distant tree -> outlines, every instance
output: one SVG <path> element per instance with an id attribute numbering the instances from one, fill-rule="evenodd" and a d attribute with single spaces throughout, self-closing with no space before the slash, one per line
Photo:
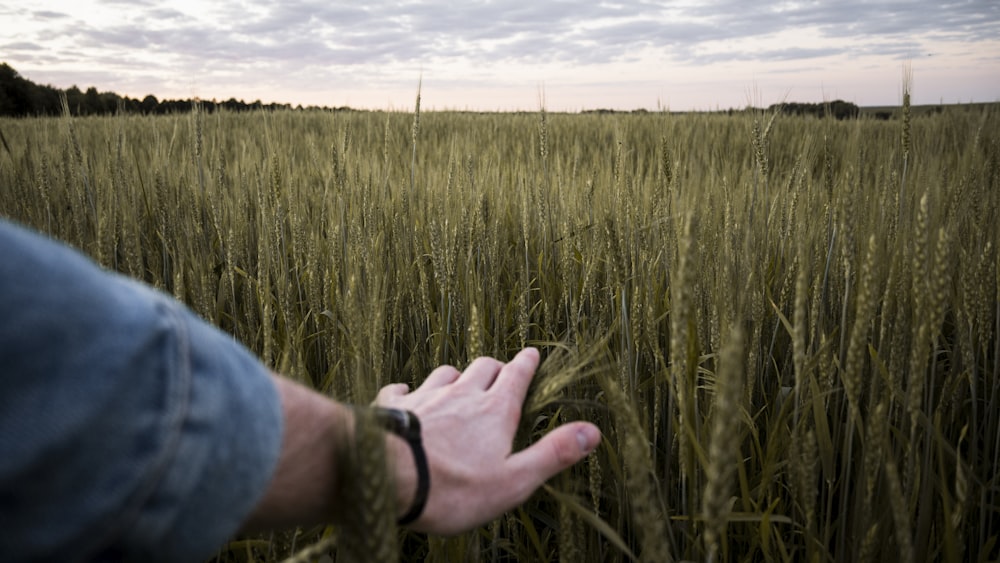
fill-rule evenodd
<path id="1" fill-rule="evenodd" d="M 159 102 L 156 97 L 150 94 L 143 98 L 140 104 L 141 111 L 144 113 L 150 114 L 155 112 Z"/>
<path id="2" fill-rule="evenodd" d="M 33 95 L 35 106 L 35 113 L 39 115 L 47 115 L 52 116 L 59 115 L 62 110 L 61 91 L 53 87 L 45 85 L 41 86 L 35 85 L 35 91 Z"/>
<path id="3" fill-rule="evenodd" d="M 830 112 L 834 118 L 839 120 L 850 119 L 856 119 L 860 114 L 860 108 L 855 104 L 839 100 L 835 100 L 829 104 Z"/>
<path id="4" fill-rule="evenodd" d="M 35 113 L 31 97 L 31 83 L 24 79 L 11 67 L 4 62 L 0 67 L 0 114 L 21 116 Z"/>
<path id="5" fill-rule="evenodd" d="M 84 115 L 98 114 L 102 112 L 102 106 L 100 98 L 96 88 L 92 86 L 86 90 L 84 95 L 82 111 Z"/>

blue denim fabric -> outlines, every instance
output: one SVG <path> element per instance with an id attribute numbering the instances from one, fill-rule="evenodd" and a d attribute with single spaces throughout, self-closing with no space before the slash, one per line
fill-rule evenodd
<path id="1" fill-rule="evenodd" d="M 268 370 L 231 337 L 210 326 L 174 300 L 139 283 L 105 271 L 74 250 L 0 220 L 0 561 L 83 560 L 194 561 L 209 557 L 236 530 L 263 493 L 277 463 L 282 433 L 281 404 Z"/>

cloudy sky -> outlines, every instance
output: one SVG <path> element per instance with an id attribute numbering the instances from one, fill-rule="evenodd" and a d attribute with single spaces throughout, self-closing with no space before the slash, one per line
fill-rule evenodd
<path id="1" fill-rule="evenodd" d="M 1000 4 L 997 0 L 864 2 L 859 0 L 794 2 L 765 0 L 657 1 L 510 0 L 502 1 L 408 0 L 311 1 L 213 0 L 97 0 L 47 1 L 0 0 L 0 58 L 28 79 L 62 88 L 75 85 L 137 97 L 226 99 L 379 109 L 412 109 L 418 85 L 422 80 L 422 109 L 537 110 L 543 93 L 548 111 L 575 111 L 595 108 L 697 110 L 842 99 L 864 106 L 899 104 L 904 63 L 912 68 L 914 104 L 1000 101 Z"/>

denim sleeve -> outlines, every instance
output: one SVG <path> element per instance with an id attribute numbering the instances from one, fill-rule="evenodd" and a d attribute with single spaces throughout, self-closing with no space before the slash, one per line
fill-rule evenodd
<path id="1" fill-rule="evenodd" d="M 280 400 L 268 370 L 228 335 L 208 325 L 176 301 L 137 282 L 106 272 L 70 248 L 0 220 L 0 561 L 77 560 L 195 561 L 208 557 L 236 530 L 263 494 L 275 468 L 281 444 L 282 422 Z"/>

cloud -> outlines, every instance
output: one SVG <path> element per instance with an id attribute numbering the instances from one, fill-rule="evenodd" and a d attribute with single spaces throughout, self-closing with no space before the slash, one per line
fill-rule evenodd
<path id="1" fill-rule="evenodd" d="M 442 84 L 469 83 L 484 87 L 515 76 L 520 80 L 555 79 L 581 85 L 594 82 L 592 74 L 601 72 L 600 83 L 628 74 L 632 84 L 649 85 L 660 68 L 701 70 L 719 65 L 741 65 L 768 69 L 833 68 L 831 61 L 871 66 L 872 60 L 916 59 L 931 53 L 969 51 L 980 59 L 996 61 L 996 49 L 985 52 L 981 45 L 1000 39 L 1000 3 L 980 1 L 935 2 L 916 0 L 817 2 L 714 0 L 702 2 L 527 0 L 453 2 L 449 0 L 368 0 L 364 3 L 341 0 L 248 0 L 205 3 L 186 0 L 165 4 L 156 0 L 77 0 L 72 4 L 40 2 L 29 9 L 11 0 L 0 0 L 0 14 L 10 25 L 3 50 L 20 63 L 39 69 L 49 81 L 60 75 L 108 77 L 118 83 L 158 79 L 160 86 L 196 81 L 211 85 L 254 88 L 273 83 L 310 90 L 325 84 L 366 84 L 376 88 L 396 83 L 412 83 L 422 68 Z"/>
<path id="2" fill-rule="evenodd" d="M 44 47 L 36 43 L 23 41 L 21 42 L 16 42 L 0 45 L 0 49 L 7 51 L 41 51 Z"/>
<path id="3" fill-rule="evenodd" d="M 890 54 L 900 51 L 899 44 L 912 52 L 916 35 L 929 34 L 961 42 L 1000 35 L 1000 8 L 981 2 L 961 2 L 943 5 L 932 2 L 765 2 L 748 5 L 740 0 L 717 0 L 678 8 L 636 0 L 605 3 L 527 0 L 453 3 L 448 1 L 395 2 L 372 0 L 364 4 L 302 0 L 280 3 L 253 0 L 249 2 L 213 4 L 186 13 L 151 2 L 132 4 L 118 23 L 94 22 L 79 14 L 74 19 L 61 12 L 37 10 L 33 16 L 63 21 L 62 31 L 90 48 L 160 49 L 184 57 L 215 57 L 227 61 L 248 59 L 301 61 L 335 65 L 354 65 L 461 60 L 479 64 L 506 61 L 533 63 L 599 64 L 627 59 L 637 49 L 653 48 L 692 65 L 719 60 L 728 54 L 720 50 L 704 56 L 702 47 L 709 42 L 763 38 L 791 30 L 811 30 L 820 38 L 847 41 L 870 52 L 885 47 Z M 781 61 L 800 53 L 809 58 L 834 50 L 797 45 L 784 49 L 761 49 L 751 58 Z M 745 51 L 732 51 L 733 60 L 747 59 Z M 105 0 L 101 3 L 118 9 L 119 0 Z"/>
<path id="4" fill-rule="evenodd" d="M 65 13 L 46 10 L 37 10 L 30 13 L 34 18 L 43 20 L 60 19 L 69 17 Z"/>

